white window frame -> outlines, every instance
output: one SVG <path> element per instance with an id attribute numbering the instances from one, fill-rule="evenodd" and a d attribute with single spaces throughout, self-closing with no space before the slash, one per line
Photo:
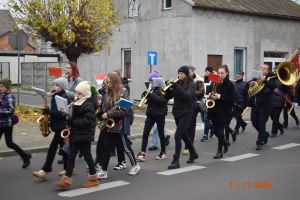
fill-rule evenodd
<path id="1" fill-rule="evenodd" d="M 287 52 L 282 52 L 285 53 L 285 58 L 271 57 L 264 57 L 264 58 L 263 62 L 266 63 L 264 62 L 272 63 L 272 66 L 270 66 L 272 70 L 275 66 L 275 63 L 280 63 L 286 61 L 287 57 L 288 52 L 287 54 Z"/>
<path id="2" fill-rule="evenodd" d="M 171 7 L 166 7 L 166 3 L 167 5 L 166 1 L 168 0 L 163 0 L 163 10 L 171 10 L 172 8 L 172 2 L 173 4 L 172 0 L 170 0 L 171 2 Z"/>
<path id="3" fill-rule="evenodd" d="M 128 18 L 135 18 L 139 17 L 140 1 L 141 0 L 129 0 L 128 3 L 129 1 L 128 8 Z"/>
<path id="4" fill-rule="evenodd" d="M 235 50 L 242 50 L 243 52 L 243 63 L 242 70 L 245 74 L 244 73 L 244 77 L 248 77 L 246 75 L 247 71 L 246 73 L 247 58 L 246 60 L 247 56 L 247 48 L 243 47 L 237 47 L 235 48 L 234 49 L 234 71 L 236 74 L 235 67 L 235 58 L 236 60 L 235 55 Z"/>

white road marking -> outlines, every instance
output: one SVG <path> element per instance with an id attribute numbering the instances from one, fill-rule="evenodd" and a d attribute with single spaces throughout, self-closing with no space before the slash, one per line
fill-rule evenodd
<path id="1" fill-rule="evenodd" d="M 187 166 L 189 167 L 185 167 L 176 169 L 170 170 L 159 172 L 156 173 L 158 174 L 167 176 L 172 175 L 182 173 L 193 171 L 206 168 L 207 167 L 201 166 Z"/>
<path id="2" fill-rule="evenodd" d="M 64 197 L 73 197 L 82 195 L 99 191 L 108 189 L 122 186 L 130 184 L 129 182 L 124 182 L 126 181 L 118 180 L 120 181 L 115 181 L 107 183 L 101 184 L 99 186 L 90 188 L 82 188 L 68 191 L 64 192 L 58 193 L 59 196 Z"/>
<path id="3" fill-rule="evenodd" d="M 271 149 L 282 150 L 294 147 L 299 146 L 300 146 L 300 144 L 296 143 L 290 143 L 288 144 L 275 147 L 274 147 Z"/>
<path id="4" fill-rule="evenodd" d="M 261 154 L 248 153 L 244 154 L 236 156 L 223 159 L 220 160 L 227 161 L 231 162 L 240 160 L 249 158 L 254 157 L 259 155 Z"/>

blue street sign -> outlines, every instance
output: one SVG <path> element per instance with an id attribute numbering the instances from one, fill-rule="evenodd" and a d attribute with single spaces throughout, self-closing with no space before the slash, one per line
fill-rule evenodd
<path id="1" fill-rule="evenodd" d="M 154 65 L 157 65 L 157 52 L 154 52 L 148 51 L 148 65 L 152 65 L 150 66 Z"/>

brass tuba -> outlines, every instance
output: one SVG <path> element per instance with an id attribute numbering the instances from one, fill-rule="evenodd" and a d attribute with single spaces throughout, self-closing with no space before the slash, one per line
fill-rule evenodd
<path id="1" fill-rule="evenodd" d="M 49 122 L 49 118 L 48 114 L 44 114 L 42 115 L 37 119 L 37 123 L 39 123 L 39 124 L 40 132 L 41 130 L 43 136 L 46 137 L 50 134 Z M 48 108 L 47 100 L 48 99 L 44 98 L 44 108 Z"/>
<path id="2" fill-rule="evenodd" d="M 293 85 L 297 80 L 297 72 L 292 63 L 287 61 L 280 63 L 274 75 L 275 76 L 268 77 L 267 80 L 271 79 L 272 78 L 278 78 L 281 83 L 288 86 Z M 249 97 L 252 97 L 256 95 L 262 91 L 266 85 L 262 82 L 266 79 L 260 79 L 262 80 L 254 81 L 253 81 L 250 85 L 248 92 Z"/>

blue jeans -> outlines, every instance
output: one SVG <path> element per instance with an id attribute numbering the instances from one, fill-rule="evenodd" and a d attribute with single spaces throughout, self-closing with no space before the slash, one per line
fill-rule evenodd
<path id="1" fill-rule="evenodd" d="M 257 146 L 259 144 L 263 145 L 265 143 L 267 135 L 266 132 L 266 122 L 267 122 L 269 117 L 269 113 L 267 111 L 264 107 L 252 107 L 251 114 L 251 120 L 254 127 L 258 132 L 258 137 L 256 142 Z"/>
<path id="2" fill-rule="evenodd" d="M 208 118 L 207 115 L 207 111 L 205 110 L 200 110 L 202 122 L 204 123 L 204 136 L 208 137 L 209 130 L 210 130 L 212 126 L 211 122 Z"/>
<path id="3" fill-rule="evenodd" d="M 151 142 L 151 146 L 153 146 L 158 147 L 159 145 L 159 140 L 160 142 L 157 126 L 157 124 L 155 123 L 152 128 L 152 133 Z M 164 136 L 166 137 L 165 133 Z"/>

